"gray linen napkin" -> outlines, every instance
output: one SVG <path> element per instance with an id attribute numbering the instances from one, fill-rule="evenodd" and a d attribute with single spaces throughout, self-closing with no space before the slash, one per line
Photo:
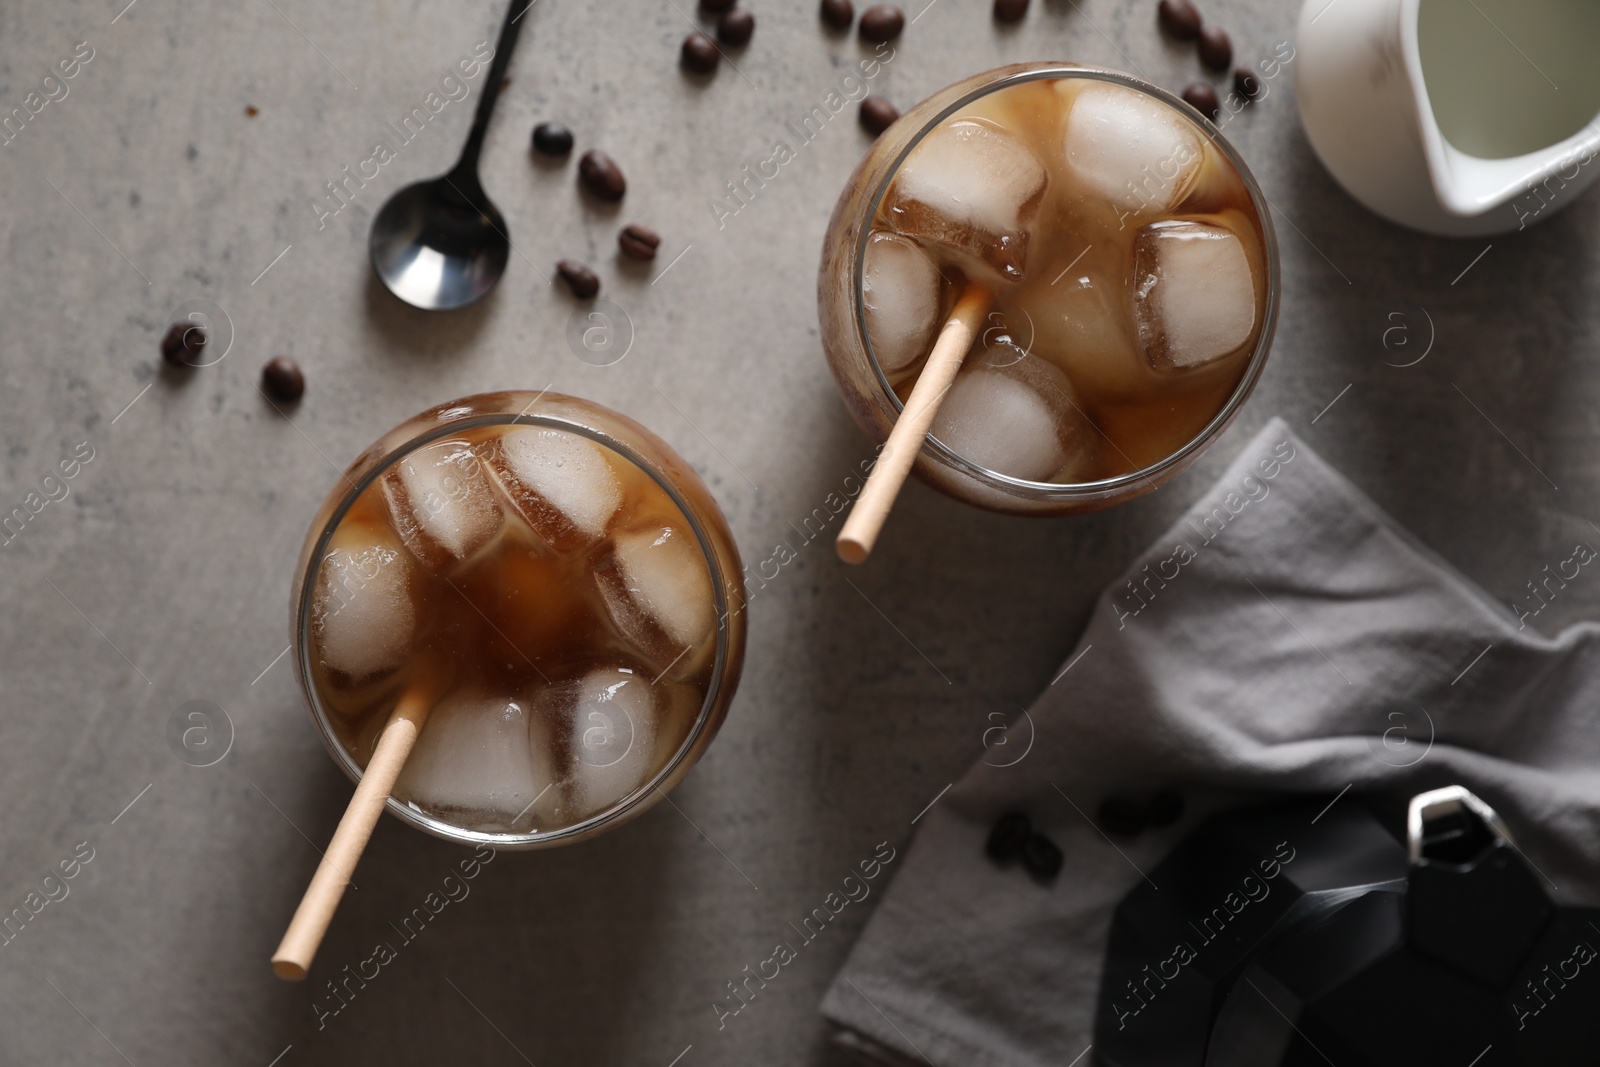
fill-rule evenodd
<path id="1" fill-rule="evenodd" d="M 1104 593 L 1064 672 L 925 816 L 892 884 L 821 1004 L 840 1041 L 883 1059 L 955 1067 L 1066 1067 L 1087 1052 L 1109 919 L 1114 905 L 1207 810 L 1255 791 L 1339 794 L 1344 789 L 1417 791 L 1459 782 L 1472 788 L 1506 818 L 1529 858 L 1563 898 L 1593 904 L 1600 882 L 1600 627 L 1586 622 L 1547 639 L 1418 543 L 1274 418 L 1197 504 Z M 1115 843 L 1089 821 L 1106 794 L 1171 784 L 1185 787 L 1190 811 L 1177 826 Z M 987 833 L 999 813 L 1020 808 L 1065 851 L 1066 864 L 1053 885 L 1040 885 L 1015 866 L 999 869 L 982 854 Z M 1584 544 L 1543 579 L 1551 592 L 1596 555 Z"/>

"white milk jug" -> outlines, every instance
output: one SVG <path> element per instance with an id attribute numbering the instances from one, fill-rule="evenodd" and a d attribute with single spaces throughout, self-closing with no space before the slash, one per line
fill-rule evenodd
<path id="1" fill-rule="evenodd" d="M 1385 218 L 1433 234 L 1465 236 L 1515 231 L 1552 215 L 1600 174 L 1600 0 L 1306 0 L 1297 29 L 1296 90 L 1301 117 L 1312 146 L 1333 176 L 1353 197 Z"/>

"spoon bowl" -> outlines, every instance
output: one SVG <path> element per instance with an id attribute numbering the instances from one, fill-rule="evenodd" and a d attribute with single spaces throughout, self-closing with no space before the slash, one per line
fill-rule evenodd
<path id="1" fill-rule="evenodd" d="M 373 221 L 368 240 L 372 268 L 391 292 L 407 303 L 427 310 L 452 310 L 473 304 L 493 289 L 504 273 L 509 259 L 510 245 L 503 215 L 479 189 L 470 197 L 451 174 L 404 187 L 388 200 Z"/>

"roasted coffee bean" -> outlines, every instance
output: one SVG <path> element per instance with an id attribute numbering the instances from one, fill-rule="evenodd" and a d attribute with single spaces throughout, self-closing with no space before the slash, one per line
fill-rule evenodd
<path id="1" fill-rule="evenodd" d="M 648 261 L 654 258 L 661 240 L 660 235 L 653 230 L 640 224 L 630 224 L 619 233 L 618 240 L 620 251 L 634 260 Z"/>
<path id="2" fill-rule="evenodd" d="M 1198 41 L 1198 54 L 1204 65 L 1215 71 L 1226 71 L 1232 62 L 1233 52 L 1231 39 L 1225 30 L 1212 25 L 1207 25 L 1201 30 Z"/>
<path id="3" fill-rule="evenodd" d="M 1199 36 L 1202 28 L 1202 18 L 1200 12 L 1191 0 L 1160 0 L 1158 8 L 1158 21 L 1163 30 L 1173 37 L 1180 40 L 1192 40 Z"/>
<path id="4" fill-rule="evenodd" d="M 1029 0 L 994 0 L 993 11 L 993 16 L 996 21 L 1004 23 L 1013 23 L 1021 21 L 1025 16 L 1029 7 Z"/>
<path id="5" fill-rule="evenodd" d="M 1216 119 L 1220 113 L 1220 99 L 1215 89 L 1208 83 L 1198 82 L 1190 85 L 1182 92 L 1182 99 L 1209 118 Z"/>
<path id="6" fill-rule="evenodd" d="M 703 11 L 714 13 L 718 13 L 726 11 L 732 8 L 737 0 L 700 0 L 700 6 Z"/>
<path id="7" fill-rule="evenodd" d="M 578 171 L 581 182 L 595 196 L 605 201 L 616 202 L 624 198 L 627 186 L 625 178 L 619 166 L 607 153 L 592 148 L 580 158 Z"/>
<path id="8" fill-rule="evenodd" d="M 1043 880 L 1053 879 L 1059 872 L 1063 863 L 1063 855 L 1060 849 L 1053 841 L 1041 834 L 1035 833 L 1027 838 L 1021 850 L 1021 856 L 1024 867 L 1032 874 Z"/>
<path id="9" fill-rule="evenodd" d="M 719 18 L 716 29 L 718 39 L 727 45 L 738 47 L 746 45 L 752 37 L 755 24 L 754 16 L 745 8 L 735 8 L 725 13 Z"/>
<path id="10" fill-rule="evenodd" d="M 858 121 L 863 128 L 875 136 L 879 135 L 891 126 L 899 117 L 900 111 L 884 97 L 870 95 L 862 99 L 859 108 Z"/>
<path id="11" fill-rule="evenodd" d="M 262 371 L 262 387 L 271 399 L 285 404 L 297 402 L 305 392 L 305 380 L 303 372 L 295 361 L 285 356 L 279 356 L 272 359 L 265 364 Z"/>
<path id="12" fill-rule="evenodd" d="M 574 296 L 580 299 L 589 299 L 596 295 L 600 287 L 600 281 L 597 275 L 583 263 L 572 260 L 564 259 L 557 262 L 556 266 L 559 276 L 566 282 Z"/>
<path id="13" fill-rule="evenodd" d="M 821 0 L 820 9 L 820 16 L 823 22 L 833 29 L 843 31 L 849 30 L 854 18 L 854 10 L 851 0 Z"/>
<path id="14" fill-rule="evenodd" d="M 704 75 L 714 72 L 720 59 L 720 54 L 715 44 L 709 36 L 696 31 L 687 36 L 682 44 L 680 58 L 683 67 L 691 72 Z"/>
<path id="15" fill-rule="evenodd" d="M 1234 70 L 1233 75 L 1234 88 L 1239 95 L 1247 99 L 1255 99 L 1261 91 L 1261 84 L 1255 72 L 1250 67 L 1240 66 Z"/>
<path id="16" fill-rule="evenodd" d="M 1146 816 L 1149 827 L 1158 829 L 1167 827 L 1177 822 L 1183 815 L 1185 806 L 1182 796 L 1176 790 L 1163 789 L 1153 795 L 1146 806 Z"/>
<path id="17" fill-rule="evenodd" d="M 986 855 L 997 862 L 1006 862 L 1019 856 L 1032 833 L 1031 823 L 1027 815 L 1019 812 L 1010 812 L 1000 816 L 992 828 L 985 846 Z"/>
<path id="18" fill-rule="evenodd" d="M 1108 834 L 1119 837 L 1133 837 L 1143 832 L 1148 824 L 1148 814 L 1144 804 L 1125 796 L 1111 795 L 1103 801 L 1097 813 L 1097 824 Z"/>
<path id="19" fill-rule="evenodd" d="M 858 33 L 862 39 L 874 42 L 886 42 L 897 38 L 903 30 L 905 20 L 902 10 L 894 4 L 881 3 L 866 9 L 862 14 L 858 27 Z"/>
<path id="20" fill-rule="evenodd" d="M 548 156 L 565 156 L 573 149 L 574 137 L 571 131 L 559 122 L 547 121 L 540 123 L 533 128 L 531 140 L 533 150 Z"/>
<path id="21" fill-rule="evenodd" d="M 160 347 L 163 358 L 170 365 L 184 367 L 194 367 L 207 342 L 207 336 L 205 328 L 191 322 L 179 322 L 173 324 L 163 339 Z"/>
<path id="22" fill-rule="evenodd" d="M 254 118 L 259 114 L 259 109 L 253 105 L 247 105 L 245 109 L 245 114 L 247 117 Z"/>

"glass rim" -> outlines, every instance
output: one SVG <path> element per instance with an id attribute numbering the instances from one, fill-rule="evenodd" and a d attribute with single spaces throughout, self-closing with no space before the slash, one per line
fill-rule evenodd
<path id="1" fill-rule="evenodd" d="M 1262 232 L 1267 280 L 1261 333 L 1241 378 L 1215 415 L 1181 447 L 1154 463 L 1133 472 L 1091 482 L 1057 483 L 1022 479 L 991 470 L 964 457 L 930 434 L 924 441 L 924 452 L 939 462 L 990 487 L 1032 499 L 1059 501 L 1098 499 L 1119 490 L 1161 480 L 1171 469 L 1180 468 L 1214 440 L 1248 399 L 1262 373 L 1274 338 L 1280 297 L 1279 251 L 1269 203 L 1244 160 L 1215 124 L 1168 90 L 1123 71 L 1066 62 L 1046 62 L 1010 71 L 967 92 L 928 119 L 897 154 L 868 203 L 856 242 L 854 277 L 854 315 L 857 336 L 882 393 L 898 415 L 904 406 L 878 361 L 866 329 L 864 280 L 866 252 L 875 219 L 892 182 L 913 150 L 940 123 L 973 102 L 998 90 L 1030 81 L 1060 78 L 1083 78 L 1119 84 L 1163 101 L 1197 126 L 1228 161 L 1248 191 Z"/>
<path id="2" fill-rule="evenodd" d="M 352 781 L 358 781 L 365 773 L 334 732 L 314 684 L 310 656 L 310 622 L 318 582 L 330 539 L 357 500 L 401 459 L 423 447 L 463 431 L 492 426 L 532 425 L 578 433 L 622 455 L 664 490 L 690 526 L 709 570 L 718 622 L 712 671 L 703 703 L 688 734 L 673 755 L 650 779 L 599 813 L 560 829 L 522 834 L 472 830 L 427 813 L 391 795 L 385 801 L 385 809 L 419 829 L 446 840 L 509 849 L 544 847 L 588 836 L 633 811 L 677 771 L 702 736 L 724 688 L 731 641 L 729 629 L 734 613 L 729 610 L 725 575 L 712 542 L 681 492 L 657 468 L 628 444 L 565 415 L 521 412 L 488 412 L 458 419 L 417 433 L 376 459 L 359 479 L 344 478 L 351 485 L 322 526 L 308 558 L 300 588 L 295 634 L 296 657 L 302 692 L 327 749 Z"/>

